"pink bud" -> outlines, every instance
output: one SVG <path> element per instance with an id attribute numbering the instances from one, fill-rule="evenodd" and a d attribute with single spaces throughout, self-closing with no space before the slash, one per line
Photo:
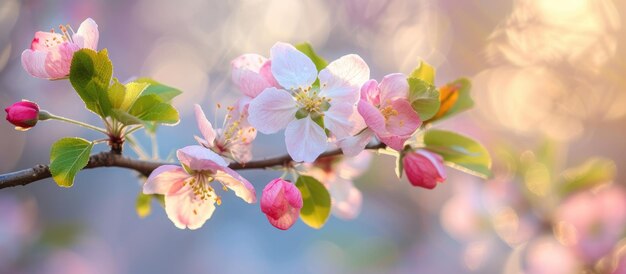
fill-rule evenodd
<path id="1" fill-rule="evenodd" d="M 295 185 L 285 180 L 279 178 L 273 180 L 267 184 L 262 193 L 261 203 L 260 203 L 262 212 L 265 213 L 270 223 L 275 227 L 282 230 L 287 230 L 297 221 L 300 210 L 303 205 L 302 197 L 300 192 Z"/>
<path id="2" fill-rule="evenodd" d="M 17 130 L 26 130 L 36 125 L 38 121 L 39 111 L 39 107 L 36 103 L 24 100 L 23 101 L 17 102 L 10 106 L 4 109 L 7 113 L 6 120 L 15 125 Z"/>
<path id="3" fill-rule="evenodd" d="M 404 169 L 411 184 L 417 186 L 429 189 L 433 189 L 437 184 L 437 182 L 441 182 L 445 181 L 446 177 L 445 169 L 443 163 L 443 159 L 440 155 L 424 150 L 418 150 L 406 154 L 403 160 Z"/>

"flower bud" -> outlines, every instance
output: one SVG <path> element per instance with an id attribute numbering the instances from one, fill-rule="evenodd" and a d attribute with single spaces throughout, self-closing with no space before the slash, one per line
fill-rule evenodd
<path id="1" fill-rule="evenodd" d="M 300 192 L 295 185 L 285 180 L 279 178 L 273 180 L 267 184 L 262 193 L 262 197 L 260 203 L 262 212 L 265 213 L 270 223 L 275 227 L 282 230 L 287 230 L 297 221 L 300 210 L 303 205 L 302 197 Z"/>
<path id="2" fill-rule="evenodd" d="M 443 159 L 440 155 L 424 150 L 415 150 L 417 151 L 407 153 L 403 159 L 404 169 L 411 184 L 417 186 L 429 189 L 432 189 L 438 184 L 436 183 L 445 181 L 446 177 L 445 169 L 443 163 Z"/>
<path id="3" fill-rule="evenodd" d="M 24 100 L 23 101 L 17 102 L 10 106 L 4 109 L 7 113 L 6 120 L 15 125 L 17 130 L 26 130 L 36 125 L 38 121 L 39 113 L 39 107 L 36 103 Z"/>

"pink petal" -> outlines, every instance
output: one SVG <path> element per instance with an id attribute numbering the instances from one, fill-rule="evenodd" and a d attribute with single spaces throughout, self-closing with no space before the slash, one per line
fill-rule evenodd
<path id="1" fill-rule="evenodd" d="M 177 228 L 182 229 L 188 228 L 192 230 L 200 228 L 212 215 L 215 209 L 214 200 L 211 199 L 207 200 L 203 200 L 197 197 L 189 187 L 188 191 L 182 192 L 175 195 L 165 195 L 165 207 L 168 218 L 174 223 Z"/>
<path id="2" fill-rule="evenodd" d="M 271 86 L 275 87 L 280 88 L 280 86 L 276 79 L 274 77 L 272 73 L 271 66 L 272 63 L 270 59 L 268 61 L 264 63 L 262 67 L 260 69 L 259 73 Z"/>
<path id="3" fill-rule="evenodd" d="M 231 62 L 232 70 L 232 80 L 240 89 L 245 95 L 254 98 L 266 88 L 279 86 L 271 73 L 271 62 L 266 58 L 257 54 L 244 54 Z"/>
<path id="4" fill-rule="evenodd" d="M 359 113 L 363 118 L 366 125 L 378 134 L 387 134 L 386 126 L 385 117 L 381 114 L 380 110 L 370 103 L 363 100 L 359 100 L 357 108 Z"/>
<path id="5" fill-rule="evenodd" d="M 410 135 L 377 135 L 381 142 L 385 144 L 389 147 L 397 151 L 401 151 L 404 147 L 405 142 L 412 136 Z"/>
<path id="6" fill-rule="evenodd" d="M 360 212 L 362 201 L 362 193 L 355 187 L 351 181 L 339 178 L 329 183 L 328 187 L 332 198 L 332 214 L 342 219 L 353 219 L 357 217 Z"/>
<path id="7" fill-rule="evenodd" d="M 35 33 L 34 38 L 31 43 L 31 50 L 38 51 L 48 51 L 49 47 L 54 46 L 64 41 L 62 35 L 58 33 L 46 32 L 39 31 Z"/>
<path id="8" fill-rule="evenodd" d="M 356 108 L 353 104 L 341 102 L 333 102 L 328 110 L 324 114 L 324 126 L 339 139 L 342 139 L 350 136 L 354 130 L 356 125 L 355 122 L 350 120 L 354 112 L 356 112 Z"/>
<path id="9" fill-rule="evenodd" d="M 302 197 L 298 189 L 293 184 L 281 179 L 276 179 L 267 184 L 263 191 L 261 202 L 261 209 L 266 215 L 272 225 L 280 229 L 285 230 L 291 227 L 296 222 L 299 215 L 299 212 L 303 205 Z"/>
<path id="10" fill-rule="evenodd" d="M 248 120 L 252 126 L 261 132 L 267 134 L 274 133 L 286 127 L 288 123 L 295 119 L 295 114 L 298 110 L 296 101 L 293 98 L 287 91 L 274 88 L 268 88 L 250 102 L 249 109 L 248 107 L 249 115 Z"/>
<path id="11" fill-rule="evenodd" d="M 50 76 L 50 79 L 58 79 L 67 77 L 69 75 L 71 63 L 74 53 L 80 49 L 76 44 L 68 42 L 63 42 L 57 46 L 49 49 L 49 53 L 45 61 L 45 66 L 47 74 Z"/>
<path id="12" fill-rule="evenodd" d="M 143 194 L 162 194 L 167 195 L 175 193 L 179 189 L 178 184 L 182 184 L 184 180 L 188 179 L 190 175 L 186 173 L 182 167 L 174 165 L 163 165 L 154 170 L 150 175 L 143 186 Z"/>
<path id="13" fill-rule="evenodd" d="M 435 187 L 437 183 L 445 181 L 446 175 L 442 157 L 438 155 L 425 150 L 417 150 L 413 153 L 409 153 L 403 158 L 404 169 L 408 178 L 412 185 L 431 189 Z"/>
<path id="14" fill-rule="evenodd" d="M 363 132 L 355 136 L 348 137 L 338 141 L 339 145 L 342 150 L 344 155 L 348 157 L 353 157 L 359 155 L 364 149 L 370 141 L 374 135 L 374 132 L 370 129 L 365 129 Z"/>
<path id="15" fill-rule="evenodd" d="M 391 103 L 391 101 L 402 98 L 406 100 L 409 95 L 409 82 L 407 82 L 405 74 L 399 73 L 393 73 L 383 77 L 383 79 L 378 87 L 380 90 L 380 104 L 385 105 Z"/>
<path id="16" fill-rule="evenodd" d="M 22 52 L 21 59 L 23 68 L 31 75 L 35 77 L 42 78 L 46 79 L 50 77 L 45 68 L 45 60 L 47 59 L 48 51 L 36 51 L 29 49 L 27 49 Z"/>
<path id="17" fill-rule="evenodd" d="M 247 180 L 240 175 L 235 171 L 227 167 L 221 167 L 217 172 L 215 176 L 214 176 L 216 180 L 222 182 L 225 186 L 234 191 L 237 197 L 239 197 L 248 203 L 256 203 L 256 195 L 255 190 L 252 184 Z"/>
<path id="18" fill-rule="evenodd" d="M 193 146 L 188 146 L 181 149 L 177 150 L 177 158 L 179 159 L 180 163 L 194 171 L 209 170 L 215 171 L 221 167 L 227 166 L 228 164 L 223 158 L 214 152 L 208 149 L 201 146 L 195 145 L 191 145 Z"/>
<path id="19" fill-rule="evenodd" d="M 368 66 L 358 55 L 350 54 L 351 55 L 346 55 L 332 62 L 324 69 L 319 74 L 319 78 L 321 87 L 320 92 L 320 96 L 325 96 L 333 100 L 352 104 L 356 103 L 360 95 L 359 91 L 361 87 L 369 78 L 370 71 Z"/>
<path id="20" fill-rule="evenodd" d="M 313 62 L 304 54 L 291 45 L 283 42 L 278 42 L 271 48 L 270 53 L 272 62 L 271 69 L 272 73 L 279 84 L 283 87 L 289 90 L 295 90 L 299 88 L 305 89 L 311 86 L 317 77 L 317 70 Z"/>
<path id="21" fill-rule="evenodd" d="M 251 161 L 253 156 L 252 155 L 252 143 L 239 143 L 241 144 L 236 144 L 232 145 L 229 149 L 232 157 L 236 162 L 241 163 L 245 163 Z"/>
<path id="22" fill-rule="evenodd" d="M 287 127 L 285 131 L 285 139 L 288 153 L 295 162 L 312 162 L 316 160 L 318 156 L 326 150 L 327 144 L 327 137 L 324 129 L 310 119 L 310 117 L 305 117 L 305 118 L 292 121 Z"/>
<path id="23" fill-rule="evenodd" d="M 378 82 L 373 79 L 366 82 L 365 82 L 361 88 L 360 93 L 360 99 L 370 103 L 371 104 L 375 106 L 381 105 L 380 104 L 380 91 L 378 87 Z"/>
<path id="24" fill-rule="evenodd" d="M 200 105 L 194 103 L 194 108 L 197 125 L 205 141 L 208 146 L 213 146 L 216 137 L 216 133 L 211 124 L 206 117 Z"/>
<path id="25" fill-rule="evenodd" d="M 412 135 L 417 129 L 421 125 L 421 121 L 418 115 L 412 107 L 408 100 L 404 99 L 397 99 L 391 102 L 391 107 L 399 114 L 395 115 L 389 116 L 386 123 L 386 128 L 389 133 L 393 135 Z"/>
<path id="26" fill-rule="evenodd" d="M 99 35 L 98 26 L 94 20 L 90 18 L 88 18 L 82 22 L 79 27 L 76 33 L 72 37 L 75 43 L 81 48 L 86 48 L 94 50 L 97 50 L 97 47 L 99 39 Z"/>

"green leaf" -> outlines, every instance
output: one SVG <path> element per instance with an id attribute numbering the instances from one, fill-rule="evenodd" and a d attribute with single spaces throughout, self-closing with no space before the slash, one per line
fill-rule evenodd
<path id="1" fill-rule="evenodd" d="M 302 175 L 297 178 L 296 186 L 301 192 L 303 200 L 303 206 L 300 212 L 300 216 L 304 223 L 316 229 L 321 228 L 326 222 L 330 214 L 331 204 L 330 194 L 324 185 L 316 179 L 310 176 L 306 176 Z"/>
<path id="2" fill-rule="evenodd" d="M 139 192 L 136 199 L 136 212 L 137 214 L 140 218 L 144 218 L 151 214 L 151 205 L 152 195 L 144 194 L 141 192 Z"/>
<path id="3" fill-rule="evenodd" d="M 141 83 L 133 82 L 123 85 L 116 81 L 115 79 L 113 85 L 109 89 L 109 98 L 111 102 L 112 108 L 124 111 L 128 111 L 132 107 L 139 97 L 144 95 L 145 91 L 150 84 L 148 83 Z"/>
<path id="4" fill-rule="evenodd" d="M 428 83 L 423 80 L 415 78 L 409 78 L 407 79 L 409 86 L 409 100 L 414 110 L 418 113 L 421 120 L 425 121 L 436 115 L 438 111 L 440 106 L 439 95 L 439 91 L 432 85 Z"/>
<path id="5" fill-rule="evenodd" d="M 49 168 L 55 182 L 62 187 L 71 187 L 73 184 L 75 176 L 79 171 L 87 165 L 92 147 L 93 147 L 93 143 L 81 138 L 64 138 L 59 140 L 52 145 L 50 156 L 51 162 Z"/>
<path id="6" fill-rule="evenodd" d="M 325 68 L 328 64 L 328 62 L 323 58 L 316 54 L 314 50 L 310 44 L 308 43 L 302 43 L 295 46 L 298 50 L 306 55 L 312 60 L 315 65 L 318 72 Z"/>
<path id="7" fill-rule="evenodd" d="M 158 96 L 165 102 L 170 102 L 174 98 L 182 93 L 181 91 L 177 89 L 160 83 L 152 79 L 148 78 L 140 78 L 132 82 L 139 83 L 146 83 L 151 84 L 141 93 L 144 95 L 154 94 Z"/>
<path id="8" fill-rule="evenodd" d="M 82 49 L 74 53 L 70 70 L 70 82 L 85 104 L 88 109 L 102 117 L 107 117 L 111 106 L 107 92 L 111 81 L 113 67 L 111 62 L 108 57 L 106 48 L 98 52 L 88 49 Z"/>
<path id="9" fill-rule="evenodd" d="M 491 158 L 488 151 L 479 143 L 469 138 L 449 131 L 437 130 L 428 130 L 424 136 L 424 141 L 426 148 L 441 155 L 449 166 L 477 176 L 485 178 L 490 176 Z"/>
<path id="10" fill-rule="evenodd" d="M 409 74 L 408 78 L 420 79 L 428 83 L 429 84 L 434 86 L 435 74 L 436 74 L 435 70 L 432 66 L 427 63 L 423 61 L 420 61 L 420 66 L 413 70 L 413 72 Z"/>
<path id="11" fill-rule="evenodd" d="M 561 175 L 561 183 L 560 185 L 561 193 L 566 194 L 580 190 L 586 189 L 610 182 L 616 177 L 616 164 L 611 160 L 603 158 L 592 158 L 578 166 L 565 170 Z"/>
<path id="12" fill-rule="evenodd" d="M 129 111 L 129 114 L 145 122 L 157 122 L 167 124 L 174 124 L 178 123 L 179 119 L 178 111 L 168 103 L 165 103 L 157 94 L 150 94 L 148 95 L 143 95 L 137 99 Z"/>

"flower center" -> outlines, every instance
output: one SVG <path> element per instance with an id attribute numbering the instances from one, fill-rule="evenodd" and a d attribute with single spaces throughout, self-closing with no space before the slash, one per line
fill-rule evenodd
<path id="1" fill-rule="evenodd" d="M 64 42 L 68 41 L 73 43 L 72 37 L 70 33 L 74 34 L 75 32 L 74 31 L 69 24 L 65 26 L 61 25 L 59 25 L 60 32 L 62 33 L 55 33 L 55 30 L 53 29 L 50 30 L 50 33 L 52 33 L 51 38 L 47 38 L 43 41 L 39 41 L 39 38 L 35 38 L 33 42 L 38 43 L 42 42 L 44 46 L 49 48 L 55 46 Z"/>
<path id="2" fill-rule="evenodd" d="M 386 122 L 391 116 L 396 116 L 398 115 L 398 111 L 391 106 L 387 106 L 380 110 L 380 111 L 383 116 L 384 116 Z"/>
<path id="3" fill-rule="evenodd" d="M 209 201 L 207 200 L 212 199 L 219 205 L 221 205 L 221 197 L 216 194 L 214 189 L 210 184 L 215 181 L 214 174 L 212 171 L 206 170 L 202 171 L 197 171 L 194 176 L 183 183 L 183 187 L 188 184 L 195 196 L 195 197 L 204 201 Z M 225 192 L 228 190 L 225 185 L 220 182 Z"/>
<path id="4" fill-rule="evenodd" d="M 329 108 L 331 99 L 323 96 L 321 98 L 319 95 L 319 91 L 310 87 L 306 89 L 300 89 L 295 92 L 294 97 L 299 105 L 301 110 L 309 114 L 321 114 Z"/>

